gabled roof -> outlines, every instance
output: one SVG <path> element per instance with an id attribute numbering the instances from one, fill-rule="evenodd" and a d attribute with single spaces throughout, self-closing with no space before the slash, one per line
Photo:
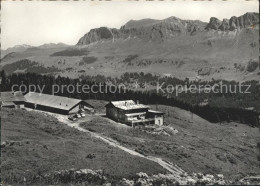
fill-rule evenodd
<path id="1" fill-rule="evenodd" d="M 94 109 L 94 106 L 90 105 L 87 100 L 83 100 L 83 101 L 85 104 L 87 106 Z"/>
<path id="2" fill-rule="evenodd" d="M 123 101 L 111 101 L 108 105 L 107 103 L 106 107 L 110 105 L 112 105 L 117 108 L 124 110 L 132 110 L 137 109 L 148 108 L 150 107 L 142 104 L 137 104 L 132 100 L 125 100 Z"/>
<path id="3" fill-rule="evenodd" d="M 0 101 L 5 102 L 9 102 L 22 101 L 26 101 L 25 97 L 23 96 L 22 92 L 19 91 L 15 92 L 7 91 L 9 92 L 0 92 Z"/>
<path id="4" fill-rule="evenodd" d="M 25 95 L 27 102 L 40 105 L 51 107 L 63 110 L 70 110 L 75 106 L 81 102 L 83 100 L 71 98 L 59 96 L 56 96 L 47 94 L 32 92 L 30 92 Z"/>

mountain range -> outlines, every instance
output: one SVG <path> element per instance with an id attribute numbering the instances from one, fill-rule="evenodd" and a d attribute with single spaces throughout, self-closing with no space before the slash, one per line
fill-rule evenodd
<path id="1" fill-rule="evenodd" d="M 1 58 L 7 54 L 9 53 L 16 52 L 24 52 L 28 49 L 35 48 L 41 49 L 52 48 L 57 48 L 68 47 L 69 45 L 62 43 L 48 43 L 41 45 L 37 46 L 33 46 L 25 44 L 20 45 L 16 45 L 13 47 L 7 48 L 6 50 L 2 50 L 1 48 Z"/>
<path id="2" fill-rule="evenodd" d="M 259 23 L 259 13 L 247 13 L 243 15 L 238 17 L 233 16 L 229 19 L 224 19 L 221 21 L 214 17 L 210 18 L 209 24 L 198 20 L 182 20 L 176 17 L 170 17 L 166 19 L 162 20 L 145 19 L 137 21 L 132 20 L 128 22 L 119 29 L 114 28 L 110 28 L 104 27 L 93 29 L 81 38 L 77 44 L 78 45 L 87 45 L 97 41 L 110 39 L 112 40 L 121 38 L 122 39 L 138 37 L 139 38 L 148 41 L 165 41 L 173 37 L 176 37 L 182 35 L 195 35 L 199 32 L 213 30 L 228 31 L 232 31 L 239 30 L 253 26 Z"/>
<path id="3" fill-rule="evenodd" d="M 92 29 L 79 39 L 75 46 L 70 46 L 63 44 L 47 44 L 37 47 L 28 47 L 27 45 L 22 49 L 8 49 L 2 52 L 1 68 L 23 59 L 31 60 L 47 67 L 51 66 L 60 70 L 55 74 L 60 74 L 65 76 L 76 77 L 80 75 L 95 75 L 100 74 L 108 76 L 118 76 L 125 72 L 141 72 L 173 76 L 179 78 L 194 78 L 198 77 L 205 80 L 220 79 L 243 81 L 255 79 L 259 79 L 259 61 L 258 57 L 259 53 L 259 13 L 247 13 L 238 17 L 234 16 L 228 19 L 220 20 L 214 17 L 210 18 L 208 23 L 197 20 L 183 20 L 173 16 L 162 20 L 147 19 L 137 20 L 131 20 L 118 29 L 105 27 L 96 28 Z"/>

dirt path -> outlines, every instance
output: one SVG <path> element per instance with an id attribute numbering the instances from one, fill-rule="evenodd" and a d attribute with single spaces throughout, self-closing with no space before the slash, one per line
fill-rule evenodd
<path id="1" fill-rule="evenodd" d="M 184 178 L 182 178 L 181 174 L 185 174 L 186 172 L 176 165 L 173 164 L 165 161 L 160 158 L 151 156 L 146 156 L 137 152 L 133 150 L 120 145 L 120 143 L 115 140 L 110 138 L 106 136 L 104 136 L 98 133 L 92 132 L 83 128 L 79 126 L 81 124 L 79 123 L 90 121 L 91 118 L 87 117 L 84 118 L 84 120 L 81 119 L 73 122 L 69 120 L 68 120 L 67 116 L 41 111 L 35 111 L 42 113 L 53 116 L 53 117 L 57 118 L 60 122 L 65 124 L 71 127 L 75 128 L 80 131 L 90 134 L 91 136 L 101 140 L 108 144 L 112 146 L 120 149 L 132 155 L 147 159 L 148 160 L 152 161 L 158 164 L 170 172 L 172 177 L 174 177 L 180 184 L 182 183 L 186 184 Z M 30 109 L 28 109 L 28 111 L 33 111 Z M 189 178 L 189 176 L 185 178 Z"/>
<path id="2" fill-rule="evenodd" d="M 75 128 L 80 131 L 91 134 L 91 136 L 99 139 L 112 146 L 120 149 L 132 155 L 147 159 L 148 160 L 155 162 L 170 172 L 173 177 L 181 183 L 183 181 L 184 181 L 182 177 L 180 175 L 185 173 L 185 171 L 184 171 L 176 165 L 174 165 L 161 159 L 161 158 L 150 156 L 145 156 L 131 149 L 125 147 L 121 145 L 116 141 L 108 137 L 85 129 L 79 126 L 82 121 L 78 121 L 74 122 L 69 121 L 66 117 L 59 115 L 55 115 L 56 118 L 63 123 L 66 124 L 71 127 Z M 84 118 L 84 121 L 87 121 L 91 119 L 87 118 Z M 186 179 L 188 178 L 187 176 Z"/>

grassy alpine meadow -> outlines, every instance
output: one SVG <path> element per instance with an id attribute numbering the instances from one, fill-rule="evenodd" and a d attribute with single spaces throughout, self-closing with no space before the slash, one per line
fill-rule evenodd
<path id="1" fill-rule="evenodd" d="M 123 124 L 117 123 L 105 117 L 95 116 L 89 121 L 81 124 L 81 126 L 89 130 L 112 138 L 120 143 L 145 155 L 151 155 L 156 157 L 160 157 L 177 165 L 189 173 L 198 172 L 213 174 L 223 174 L 225 178 L 231 181 L 236 181 L 247 175 L 255 175 L 260 172 L 259 163 L 260 165 L 259 148 L 258 146 L 260 141 L 259 130 L 258 128 L 232 122 L 230 123 L 211 123 L 203 119 L 196 115 L 178 108 L 169 106 L 157 105 L 158 110 L 163 111 L 167 127 L 176 129 L 178 132 L 173 132 L 168 135 L 151 134 L 145 129 L 132 128 Z M 156 109 L 156 105 L 151 105 L 151 108 Z M 100 101 L 100 104 L 106 102 Z"/>
<path id="2" fill-rule="evenodd" d="M 65 170 L 77 170 L 82 169 L 101 170 L 102 174 L 107 177 L 108 181 L 115 182 L 123 177 L 130 178 L 134 176 L 139 172 L 145 172 L 149 174 L 162 173 L 166 172 L 163 168 L 152 162 L 145 159 L 130 155 L 123 151 L 116 148 L 112 147 L 97 139 L 93 138 L 89 135 L 67 126 L 61 123 L 55 118 L 45 114 L 33 111 L 6 109 L 1 109 L 1 116 L 1 179 L 3 184 L 66 184 L 72 184 L 75 182 L 69 182 L 63 177 L 58 180 L 46 180 L 45 175 Z M 98 183 L 92 180 L 92 182 L 84 182 L 93 185 Z"/>

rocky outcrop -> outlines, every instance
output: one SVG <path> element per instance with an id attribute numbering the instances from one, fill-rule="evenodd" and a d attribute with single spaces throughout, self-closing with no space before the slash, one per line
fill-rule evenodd
<path id="1" fill-rule="evenodd" d="M 106 40 L 116 38 L 118 38 L 119 32 L 119 30 L 117 29 L 112 29 L 105 27 L 99 27 L 101 28 L 92 29 L 79 40 L 77 45 L 85 45 L 98 41 L 102 40 Z"/>
<path id="2" fill-rule="evenodd" d="M 147 41 L 157 41 L 162 42 L 167 40 L 167 39 L 182 35 L 195 35 L 199 32 L 204 31 L 214 30 L 227 31 L 232 31 L 236 29 L 240 29 L 249 27 L 253 25 L 258 24 L 259 20 L 259 13 L 247 13 L 239 17 L 234 16 L 229 19 L 223 19 L 223 22 L 215 17 L 210 18 L 209 24 L 196 20 L 183 20 L 173 16 L 163 20 L 146 19 L 135 21 L 136 20 L 131 20 L 124 25 L 120 29 L 112 28 L 102 27 L 91 30 L 81 38 L 77 44 L 78 46 L 87 45 L 98 41 L 109 40 L 121 39 L 134 38 L 138 38 Z"/>
<path id="3" fill-rule="evenodd" d="M 229 30 L 230 29 L 229 20 L 227 19 L 223 19 L 223 20 L 220 26 L 219 27 L 220 30 L 225 31 Z"/>
<path id="4" fill-rule="evenodd" d="M 239 182 L 235 184 L 242 185 L 259 185 L 260 181 L 260 175 L 255 175 L 257 176 L 247 176 L 239 180 Z"/>
<path id="5" fill-rule="evenodd" d="M 219 174 L 215 176 L 208 174 L 202 175 L 204 174 L 199 173 L 195 173 L 191 175 L 185 174 L 181 175 L 181 177 L 171 174 L 160 174 L 148 176 L 146 173 L 141 172 L 136 174 L 136 177 L 132 180 L 127 179 L 123 178 L 119 183 L 119 185 L 130 186 L 138 185 L 142 186 L 151 185 L 223 185 L 230 184 L 230 182 L 224 180 L 224 176 L 221 174 Z"/>
<path id="6" fill-rule="evenodd" d="M 86 34 L 78 41 L 77 45 L 87 45 L 94 42 L 105 40 L 123 39 L 130 38 L 139 38 L 143 40 L 150 41 L 148 40 L 157 41 L 163 41 L 170 37 L 174 37 L 180 35 L 187 34 L 192 35 L 196 34 L 196 32 L 200 30 L 204 30 L 206 23 L 196 20 L 197 21 L 186 20 L 182 20 L 175 17 L 171 17 L 163 20 L 159 20 L 147 19 L 136 21 L 132 20 L 128 22 L 119 29 L 113 28 L 112 29 L 105 27 L 96 28 L 91 30 Z"/>
<path id="7" fill-rule="evenodd" d="M 210 21 L 206 27 L 206 29 L 213 29 L 217 30 L 221 24 L 221 21 L 218 19 L 214 17 L 213 17 L 209 19 L 211 20 Z"/>
<path id="8" fill-rule="evenodd" d="M 210 21 L 206 27 L 207 30 L 211 30 L 211 29 L 215 30 L 228 31 L 232 31 L 236 29 L 240 29 L 255 26 L 253 25 L 259 24 L 259 13 L 247 13 L 243 15 L 238 17 L 234 16 L 229 19 L 223 19 L 223 21 L 221 21 L 214 17 L 211 18 Z"/>
<path id="9" fill-rule="evenodd" d="M 65 170 L 57 171 L 53 173 L 46 174 L 40 177 L 40 176 L 35 178 L 45 183 L 57 185 L 59 183 L 65 184 L 78 183 L 84 183 L 88 185 L 101 185 L 105 183 L 107 179 L 103 174 L 103 171 L 101 170 L 81 169 L 79 170 L 71 169 L 69 170 Z"/>

